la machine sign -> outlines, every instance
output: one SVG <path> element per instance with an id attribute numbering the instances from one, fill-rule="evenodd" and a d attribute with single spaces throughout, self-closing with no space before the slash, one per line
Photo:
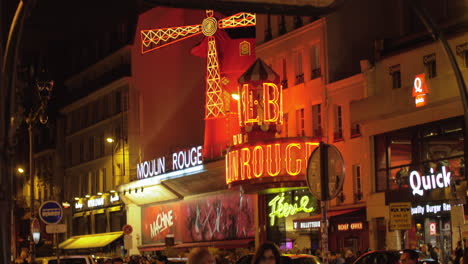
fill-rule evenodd
<path id="1" fill-rule="evenodd" d="M 444 188 L 449 187 L 451 182 L 451 172 L 449 172 L 445 166 L 442 165 L 441 172 L 435 173 L 433 168 L 430 169 L 430 175 L 421 175 L 417 170 L 411 171 L 409 178 L 410 184 L 412 190 L 412 194 L 422 196 L 424 195 L 424 191 L 428 190 Z"/>
<path id="2" fill-rule="evenodd" d="M 189 168 L 198 166 L 203 164 L 202 153 L 202 146 L 198 146 L 172 153 L 169 157 L 164 156 L 150 160 L 151 161 L 145 161 L 137 165 L 137 179 L 143 179 L 160 175 L 168 172 L 182 170 Z"/>

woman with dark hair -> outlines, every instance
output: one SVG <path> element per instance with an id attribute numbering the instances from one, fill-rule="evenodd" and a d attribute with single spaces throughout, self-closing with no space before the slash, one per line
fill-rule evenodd
<path id="1" fill-rule="evenodd" d="M 269 242 L 265 242 L 257 249 L 251 264 L 281 264 L 280 261 L 280 254 L 277 246 L 273 243 Z"/>

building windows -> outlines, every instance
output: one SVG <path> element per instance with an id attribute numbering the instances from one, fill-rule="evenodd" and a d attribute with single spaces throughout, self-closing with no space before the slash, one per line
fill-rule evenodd
<path id="1" fill-rule="evenodd" d="M 304 108 L 296 110 L 296 133 L 298 137 L 305 136 L 305 132 L 304 115 Z"/>
<path id="2" fill-rule="evenodd" d="M 457 55 L 458 55 L 462 58 L 464 67 L 468 68 L 468 42 L 465 43 L 457 46 L 456 47 L 456 51 Z"/>
<path id="3" fill-rule="evenodd" d="M 284 136 L 286 137 L 290 136 L 288 134 L 288 126 L 289 122 L 288 117 L 288 113 L 284 113 L 283 116 L 283 122 Z"/>
<path id="4" fill-rule="evenodd" d="M 295 84 L 299 84 L 304 82 L 303 64 L 302 61 L 302 51 L 298 51 L 294 53 L 295 63 Z"/>
<path id="5" fill-rule="evenodd" d="M 401 88 L 401 77 L 400 64 L 392 66 L 391 65 L 390 69 L 389 69 L 392 80 L 392 88 L 394 89 Z"/>
<path id="6" fill-rule="evenodd" d="M 282 61 L 282 77 L 281 84 L 283 89 L 289 88 L 288 87 L 287 70 L 287 63 L 286 58 L 283 58 Z"/>
<path id="7" fill-rule="evenodd" d="M 334 110 L 335 114 L 335 118 L 334 137 L 334 142 L 343 140 L 343 132 L 342 113 L 342 107 L 338 105 L 335 105 Z"/>
<path id="8" fill-rule="evenodd" d="M 428 77 L 428 79 L 435 78 L 437 75 L 436 62 L 436 58 L 435 53 L 432 53 L 432 54 L 424 56 L 423 59 L 424 64 L 425 66 L 425 70 Z"/>
<path id="9" fill-rule="evenodd" d="M 317 139 L 320 139 L 322 136 L 322 123 L 321 108 L 321 104 L 316 104 L 312 106 L 312 121 L 313 137 Z"/>
<path id="10" fill-rule="evenodd" d="M 354 190 L 354 201 L 357 202 L 362 200 L 363 198 L 362 186 L 361 177 L 361 166 L 359 165 L 353 165 L 353 172 Z"/>
<path id="11" fill-rule="evenodd" d="M 85 156 L 84 145 L 84 140 L 80 140 L 79 145 L 79 151 L 80 163 L 85 161 L 86 160 Z"/>
<path id="12" fill-rule="evenodd" d="M 353 138 L 361 136 L 361 131 L 360 124 L 358 123 L 353 123 L 355 124 L 351 124 L 351 138 Z"/>
<path id="13" fill-rule="evenodd" d="M 435 122 L 378 135 L 374 137 L 376 178 L 375 183 L 375 187 L 376 191 L 397 190 L 407 188 L 410 186 L 409 178 L 411 170 L 417 170 L 423 175 L 430 175 L 432 170 L 435 175 L 441 172 L 443 166 L 451 173 L 451 178 L 456 180 L 463 178 L 465 168 L 463 158 L 463 150 L 458 147 L 463 144 L 463 118 L 453 118 Z"/>
<path id="14" fill-rule="evenodd" d="M 310 55 L 311 75 L 311 79 L 315 79 L 321 77 L 320 57 L 319 52 L 319 48 L 318 44 L 313 46 L 312 46 L 310 50 Z"/>
<path id="15" fill-rule="evenodd" d="M 94 137 L 92 136 L 91 135 L 88 139 L 88 156 L 89 160 L 93 160 L 95 158 L 94 153 L 95 155 L 94 144 Z"/>

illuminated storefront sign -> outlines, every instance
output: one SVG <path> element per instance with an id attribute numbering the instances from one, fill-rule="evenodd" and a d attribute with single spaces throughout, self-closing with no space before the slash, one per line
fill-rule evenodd
<path id="1" fill-rule="evenodd" d="M 245 144 L 234 146 L 226 156 L 226 183 L 229 184 L 231 183 L 265 177 L 296 176 L 300 175 L 304 177 L 308 159 L 313 151 L 320 143 L 298 139 L 274 139 L 271 143 L 255 144 Z"/>
<path id="2" fill-rule="evenodd" d="M 313 211 L 317 209 L 310 205 L 310 200 L 309 196 L 305 195 L 300 197 L 299 196 L 295 196 L 293 201 L 289 203 L 285 201 L 285 195 L 286 194 L 282 193 L 277 195 L 267 203 L 270 208 L 270 214 L 269 212 L 270 221 L 270 226 L 274 226 L 276 218 L 281 218 L 291 216 L 296 214 L 300 212 L 304 212 L 308 213 Z"/>
<path id="3" fill-rule="evenodd" d="M 321 225 L 320 221 L 314 221 L 300 222 L 294 221 L 293 224 L 293 228 L 296 229 L 319 229 Z"/>
<path id="4" fill-rule="evenodd" d="M 202 145 L 197 147 L 193 147 L 189 149 L 184 150 L 172 153 L 170 156 L 170 164 L 166 164 L 166 157 L 160 157 L 149 161 L 145 161 L 137 165 L 137 179 L 143 179 L 160 175 L 170 171 L 175 171 L 182 170 L 200 165 L 203 163 L 202 156 Z"/>
<path id="5" fill-rule="evenodd" d="M 363 222 L 356 222 L 354 223 L 349 223 L 337 224 L 337 230 L 340 231 L 358 230 L 362 230 L 363 228 Z"/>
<path id="6" fill-rule="evenodd" d="M 113 203 L 119 201 L 120 199 L 119 195 L 115 194 L 117 195 L 110 196 L 110 202 Z"/>
<path id="7" fill-rule="evenodd" d="M 431 222 L 429 226 L 430 235 L 436 235 L 437 233 L 437 224 L 435 222 Z"/>
<path id="8" fill-rule="evenodd" d="M 93 207 L 103 206 L 104 204 L 104 198 L 100 197 L 102 198 L 97 198 L 88 200 L 87 202 L 88 208 L 95 208 Z"/>
<path id="9" fill-rule="evenodd" d="M 410 173 L 409 180 L 413 195 L 418 195 L 423 196 L 425 190 L 429 190 L 441 188 L 445 188 L 450 186 L 451 178 L 451 172 L 447 172 L 447 168 L 444 166 L 442 166 L 442 172 L 435 173 L 433 168 L 430 169 L 430 174 L 425 176 L 421 176 L 419 172 L 415 170 Z"/>
<path id="10" fill-rule="evenodd" d="M 76 210 L 81 209 L 83 208 L 83 204 L 80 202 L 76 202 L 75 205 L 75 209 L 78 209 Z"/>
<path id="11" fill-rule="evenodd" d="M 428 213 L 436 214 L 440 212 L 450 212 L 451 208 L 451 205 L 447 203 L 441 203 L 443 204 L 430 205 L 428 204 L 423 206 L 419 205 L 411 208 L 411 214 L 414 215 L 421 215 L 430 214 Z"/>
<path id="12" fill-rule="evenodd" d="M 428 88 L 425 79 L 425 74 L 419 74 L 415 76 L 413 89 L 412 91 L 412 95 L 415 99 L 415 103 L 416 107 L 420 107 L 425 105 L 427 104 L 427 100 L 426 95 L 429 93 Z"/>

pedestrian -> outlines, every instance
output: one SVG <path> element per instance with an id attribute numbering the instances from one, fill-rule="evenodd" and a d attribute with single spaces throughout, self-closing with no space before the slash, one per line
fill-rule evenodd
<path id="1" fill-rule="evenodd" d="M 349 249 L 346 249 L 345 252 L 344 256 L 345 258 L 345 263 L 347 264 L 351 264 L 355 261 L 356 257 L 353 252 Z"/>
<path id="2" fill-rule="evenodd" d="M 111 263 L 114 264 L 122 264 L 124 263 L 122 258 L 118 257 L 114 258 L 113 258 Z"/>
<path id="3" fill-rule="evenodd" d="M 468 264 L 468 240 L 464 238 L 463 240 L 464 242 L 464 249 L 463 260 L 463 264 Z"/>
<path id="4" fill-rule="evenodd" d="M 419 255 L 416 251 L 409 249 L 405 249 L 402 254 L 400 258 L 400 263 L 403 264 L 417 264 L 418 262 Z"/>
<path id="5" fill-rule="evenodd" d="M 423 244 L 422 244 L 420 248 L 420 250 L 424 255 L 429 256 L 429 254 L 427 250 L 427 246 Z"/>
<path id="6" fill-rule="evenodd" d="M 438 259 L 438 255 L 436 251 L 435 247 L 433 247 L 429 242 L 428 246 L 428 250 L 431 258 L 437 261 Z"/>
<path id="7" fill-rule="evenodd" d="M 457 242 L 457 246 L 454 252 L 453 264 L 460 264 L 460 261 L 463 256 L 463 248 L 462 243 L 463 242 L 459 241 Z"/>
<path id="8" fill-rule="evenodd" d="M 280 264 L 280 253 L 278 247 L 274 244 L 270 242 L 265 242 L 257 249 L 255 254 L 252 260 L 251 264 Z"/>
<path id="9" fill-rule="evenodd" d="M 330 254 L 330 256 L 329 263 L 332 264 L 337 264 L 337 257 L 336 252 L 332 251 Z"/>
<path id="10" fill-rule="evenodd" d="M 187 262 L 187 264 L 213 264 L 215 263 L 215 259 L 208 250 L 209 249 L 203 248 L 195 248 L 190 251 Z"/>
<path id="11" fill-rule="evenodd" d="M 341 253 L 342 252 L 337 252 L 336 255 L 336 264 L 344 264 L 345 262 L 345 257 L 344 259 Z"/>

